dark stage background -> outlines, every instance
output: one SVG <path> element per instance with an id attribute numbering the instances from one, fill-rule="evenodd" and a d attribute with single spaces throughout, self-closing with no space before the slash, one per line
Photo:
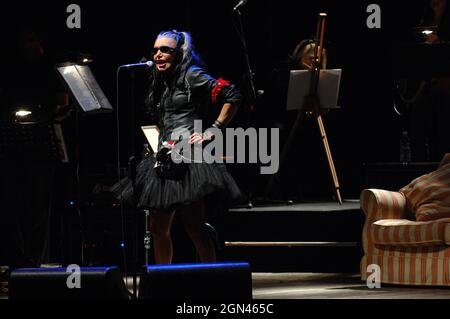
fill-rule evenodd
<path id="1" fill-rule="evenodd" d="M 397 161 L 399 156 L 398 143 L 401 131 L 405 128 L 404 120 L 394 113 L 392 99 L 392 72 L 397 61 L 402 58 L 392 50 L 393 45 L 411 40 L 411 29 L 419 23 L 423 10 L 423 1 L 376 1 L 381 6 L 382 29 L 368 29 L 366 7 L 373 1 L 311 1 L 264 0 L 249 2 L 243 10 L 243 19 L 250 59 L 255 76 L 256 88 L 270 92 L 272 70 L 290 54 L 299 42 L 315 33 L 317 13 L 328 12 L 326 39 L 328 52 L 328 68 L 343 68 L 340 102 L 342 109 L 325 114 L 325 123 L 344 197 L 357 197 L 361 188 L 362 162 Z M 99 1 L 78 1 L 81 8 L 81 29 L 68 29 L 66 25 L 66 7 L 71 2 L 27 2 L 17 1 L 4 6 L 1 11 L 2 64 L 9 64 L 14 53 L 18 31 L 27 25 L 43 33 L 45 50 L 56 61 L 64 61 L 78 53 L 89 53 L 94 60 L 90 65 L 98 81 L 112 104 L 116 107 L 116 70 L 119 65 L 137 62 L 143 57 L 149 58 L 149 51 L 158 32 L 164 29 L 187 30 L 191 32 L 197 48 L 214 76 L 227 78 L 240 85 L 245 71 L 244 56 L 233 23 L 236 17 L 231 11 L 236 1 L 205 1 L 182 0 L 162 2 L 146 1 L 109 2 Z M 326 196 L 331 197 L 332 193 L 325 156 L 314 123 L 305 123 L 291 157 L 289 177 L 282 180 L 283 188 L 288 190 L 286 194 L 295 198 Z M 74 139 L 74 118 L 67 120 L 64 125 L 73 157 L 76 142 L 80 147 L 81 175 L 113 175 L 117 164 L 116 129 L 115 115 L 108 114 L 82 117 L 80 124 L 81 135 L 78 144 Z M 244 107 L 234 121 L 233 126 L 280 127 L 283 141 L 296 114 L 284 112 L 283 97 L 279 97 L 280 103 L 264 100 L 250 113 Z M 125 72 L 120 75 L 121 160 L 124 167 L 129 154 L 130 124 L 130 74 Z M 256 174 L 257 166 L 230 165 L 230 169 L 246 191 L 262 195 L 268 177 Z M 145 75 L 138 72 L 135 79 L 136 108 L 140 110 L 145 89 Z"/>

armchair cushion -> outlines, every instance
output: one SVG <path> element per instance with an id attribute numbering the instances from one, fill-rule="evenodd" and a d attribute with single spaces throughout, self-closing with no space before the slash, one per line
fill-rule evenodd
<path id="1" fill-rule="evenodd" d="M 400 191 L 405 197 L 407 210 L 414 213 L 417 221 L 428 221 L 446 218 L 450 218 L 450 163 L 447 163 L 431 173 L 423 175 L 415 179 L 408 185 L 402 188 Z"/>
<path id="2" fill-rule="evenodd" d="M 450 218 L 433 221 L 421 222 L 399 219 L 391 219 L 381 220 L 374 223 L 371 230 L 374 244 L 386 246 L 421 247 L 426 247 L 440 245 L 444 245 L 448 242 L 450 234 Z"/>

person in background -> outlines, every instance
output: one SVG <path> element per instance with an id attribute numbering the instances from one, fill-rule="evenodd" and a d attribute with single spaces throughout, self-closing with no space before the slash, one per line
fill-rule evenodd
<path id="1" fill-rule="evenodd" d="M 50 217 L 54 177 L 56 165 L 54 161 L 39 155 L 46 150 L 36 150 L 4 155 L 0 162 L 0 198 L 2 205 L 0 213 L 1 225 L 0 234 L 1 238 L 0 243 L 3 254 L 4 263 L 11 269 L 22 267 L 36 267 L 49 262 L 49 239 Z M 8 60 L 8 65 L 3 68 L 0 113 L 0 119 L 3 124 L 10 124 L 24 121 L 38 123 L 51 123 L 62 120 L 70 116 L 71 109 L 67 93 L 61 84 L 53 64 L 46 51 L 43 44 L 43 36 L 32 27 L 23 27 L 18 32 L 11 60 Z M 25 111 L 31 114 L 23 119 L 17 115 L 17 111 Z"/>
<path id="2" fill-rule="evenodd" d="M 412 157 L 413 161 L 434 161 L 438 162 L 444 154 L 450 151 L 450 114 L 450 79 L 449 75 L 442 75 L 419 80 L 416 91 L 409 95 L 413 96 L 410 109 L 409 126 L 412 150 Z M 420 24 L 421 28 L 425 28 L 429 27 L 433 32 L 426 35 L 423 41 L 425 45 L 436 46 L 436 50 L 443 49 L 439 45 L 445 45 L 450 39 L 450 7 L 447 0 L 426 0 L 423 18 Z"/>

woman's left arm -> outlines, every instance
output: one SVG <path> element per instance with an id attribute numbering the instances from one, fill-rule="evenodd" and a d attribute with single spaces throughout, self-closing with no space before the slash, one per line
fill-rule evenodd
<path id="1" fill-rule="evenodd" d="M 221 111 L 217 119 L 223 126 L 227 126 L 232 119 L 235 115 L 237 113 L 238 107 L 237 105 L 229 103 L 224 103 L 226 104 L 223 104 Z"/>
<path id="2" fill-rule="evenodd" d="M 213 103 L 220 103 L 222 106 L 218 117 L 213 125 L 215 127 L 219 129 L 224 129 L 230 122 L 237 112 L 241 101 L 241 94 L 230 82 L 220 79 L 216 80 L 208 75 L 203 69 L 197 69 L 191 74 L 192 84 L 192 88 L 194 91 L 199 89 L 206 90 L 211 97 Z M 190 138 L 189 143 L 200 143 L 213 138 L 210 131 L 207 130 L 204 134 L 194 133 Z"/>

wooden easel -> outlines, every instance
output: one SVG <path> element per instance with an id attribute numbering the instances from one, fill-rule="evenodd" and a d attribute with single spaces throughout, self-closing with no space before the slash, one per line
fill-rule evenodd
<path id="1" fill-rule="evenodd" d="M 298 111 L 296 119 L 281 154 L 280 167 L 283 167 L 287 157 L 289 149 L 295 139 L 301 119 L 305 114 L 314 116 L 317 122 L 320 132 L 321 139 L 325 150 L 336 196 L 337 199 L 340 205 L 342 205 L 342 198 L 340 194 L 340 188 L 333 160 L 320 110 L 320 103 L 317 92 L 319 83 L 319 76 L 323 58 L 324 42 L 325 26 L 327 14 L 325 13 L 320 13 L 318 18 L 317 33 L 315 42 L 314 57 L 311 69 L 311 79 L 309 93 L 305 98 L 303 108 Z M 271 191 L 275 176 L 274 174 L 269 182 L 268 190 Z"/>

